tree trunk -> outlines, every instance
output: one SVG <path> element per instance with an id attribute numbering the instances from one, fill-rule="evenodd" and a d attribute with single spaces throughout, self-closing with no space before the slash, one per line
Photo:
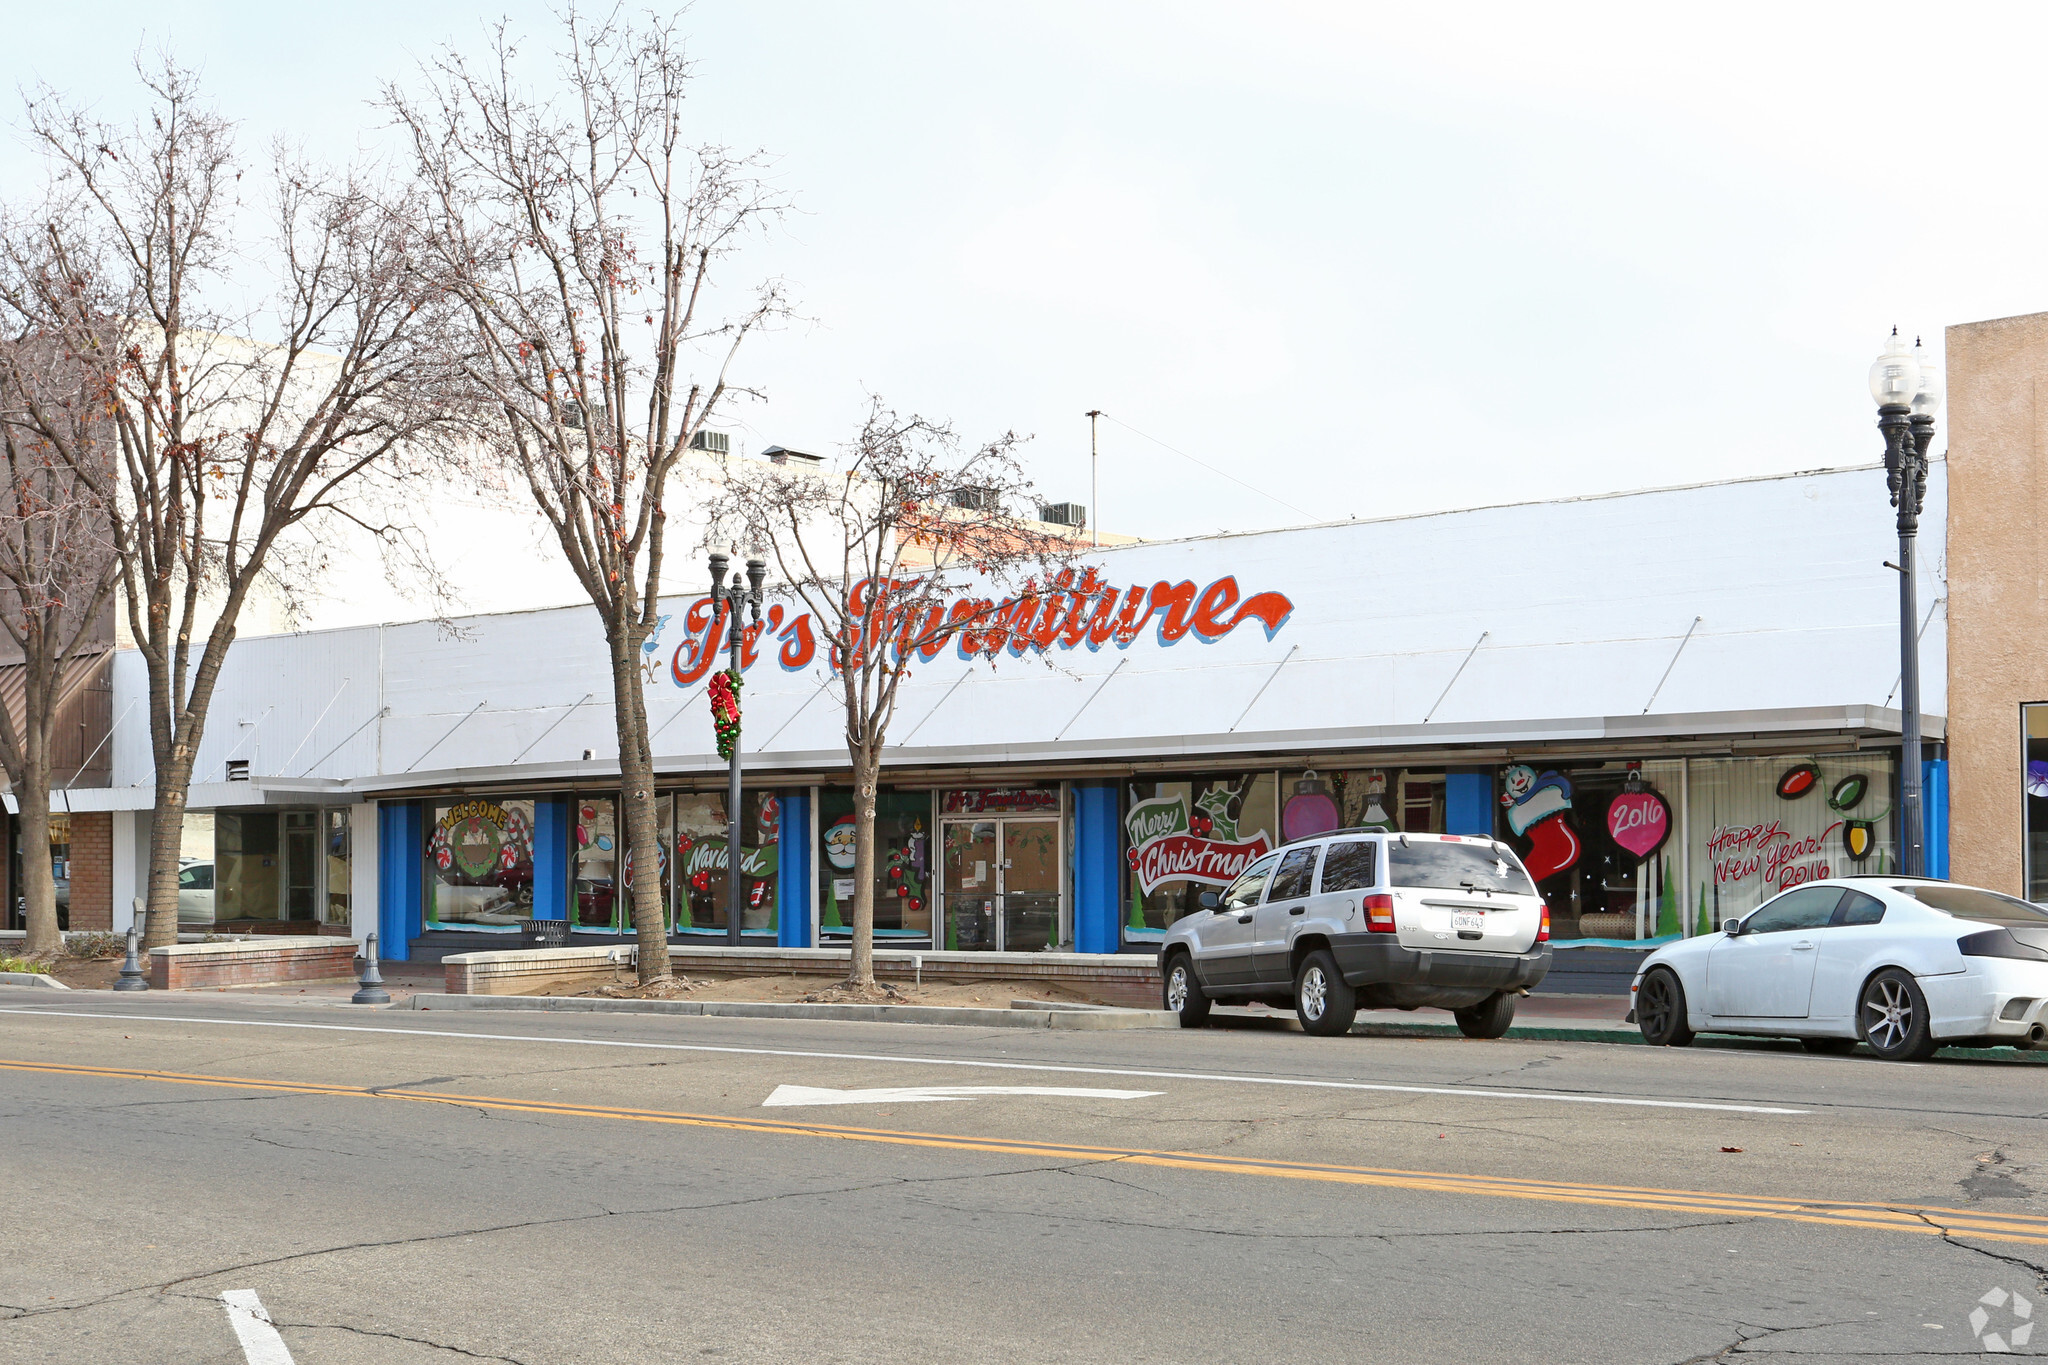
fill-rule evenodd
<path id="1" fill-rule="evenodd" d="M 873 955 L 875 823 L 879 767 L 876 757 L 855 746 L 852 751 L 854 774 L 854 804 L 856 843 L 854 905 L 849 983 L 856 986 L 871 986 L 875 984 Z"/>
<path id="2" fill-rule="evenodd" d="M 655 780 L 646 717 L 644 676 L 637 663 L 638 641 L 631 630 L 611 631 L 616 730 L 621 776 L 619 824 L 631 861 L 630 887 L 625 887 L 637 944 L 637 979 L 642 986 L 672 977 L 661 885 L 661 835 L 656 822 Z M 739 876 L 739 850 L 729 850 L 730 875 Z"/>
<path id="3" fill-rule="evenodd" d="M 144 947 L 173 946 L 178 942 L 178 888 L 184 819 L 188 802 L 191 765 L 189 759 L 158 767 L 152 820 L 146 904 L 148 908 Z"/>
<path id="4" fill-rule="evenodd" d="M 53 956 L 62 950 L 49 841 L 49 790 L 47 766 L 30 759 L 30 790 L 17 790 L 23 892 L 26 909 L 26 936 L 24 951 L 30 957 Z M 41 782 L 33 781 L 37 768 L 41 768 Z"/>

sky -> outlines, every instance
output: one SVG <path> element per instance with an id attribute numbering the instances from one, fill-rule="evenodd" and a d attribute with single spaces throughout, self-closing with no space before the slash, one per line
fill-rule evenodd
<path id="1" fill-rule="evenodd" d="M 774 179 L 799 210 L 735 263 L 738 281 L 782 277 L 806 320 L 748 347 L 736 374 L 768 395 L 722 422 L 742 444 L 828 451 L 853 434 L 870 392 L 981 438 L 1016 429 L 1045 500 L 1083 502 L 1103 529 L 1159 538 L 1863 464 L 1882 454 L 1864 374 L 1892 325 L 1938 346 L 1945 325 L 2048 309 L 2048 198 L 2037 65 L 2048 31 L 2048 6 L 1855 4 L 1668 6 L 1244 3 L 700 0 L 681 17 L 699 68 L 690 108 L 696 137 L 772 153 Z M 198 68 L 253 150 L 282 135 L 330 158 L 388 145 L 370 101 L 444 43 L 480 48 L 488 15 L 546 42 L 553 22 L 543 3 L 483 9 L 428 0 L 289 7 L 232 0 L 104 0 L 91 6 L 24 6 L 0 60 L 0 90 L 45 82 L 114 116 L 137 107 L 128 54 L 161 44 Z M 16 139 L 0 148 L 0 186 L 28 184 L 38 166 Z M 1099 490 L 1091 496 L 1088 409 L 1101 409 Z"/>

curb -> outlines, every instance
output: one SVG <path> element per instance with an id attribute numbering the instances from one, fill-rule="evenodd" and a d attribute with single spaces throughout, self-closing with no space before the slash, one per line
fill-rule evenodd
<path id="1" fill-rule="evenodd" d="M 1554 1027 L 1534 1025 L 1527 1027 L 1512 1026 L 1503 1041 L 1562 1041 L 1647 1046 L 1637 1030 Z M 1715 1049 L 1784 1052 L 1801 1050 L 1796 1040 L 1784 1037 L 1722 1035 L 1700 1035 L 1695 1046 Z M 1383 1037 L 1461 1037 L 1455 1025 L 1359 1023 L 1351 1029 L 1352 1036 Z M 1958 1058 L 2048 1065 L 2048 1054 L 2005 1048 L 1943 1047 L 1937 1058 Z M 1851 1060 L 1872 1060 L 1866 1053 L 1851 1054 Z"/>
<path id="2" fill-rule="evenodd" d="M 72 989 L 52 976 L 40 973 L 14 972 L 0 972 L 0 985 L 52 988 L 60 990 Z"/>
<path id="3" fill-rule="evenodd" d="M 876 1004 L 824 1004 L 612 999 L 600 997 L 561 997 L 442 995 L 422 993 L 387 1007 L 392 1009 L 651 1014 L 741 1018 L 1085 1030 L 1178 1028 L 1178 1018 L 1163 1011 L 1103 1009 L 1079 1010 L 1048 1008 L 1003 1009 Z"/>

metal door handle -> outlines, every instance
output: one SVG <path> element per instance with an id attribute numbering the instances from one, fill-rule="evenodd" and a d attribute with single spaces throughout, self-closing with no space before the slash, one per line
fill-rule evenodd
<path id="1" fill-rule="evenodd" d="M 1305 912 L 1305 906 L 1297 906 L 1290 908 L 1289 915 L 1303 915 Z"/>
<path id="2" fill-rule="evenodd" d="M 1243 924 L 1247 924 L 1251 923 L 1253 919 L 1253 915 L 1249 914 L 1245 914 L 1237 917 L 1237 922 Z"/>

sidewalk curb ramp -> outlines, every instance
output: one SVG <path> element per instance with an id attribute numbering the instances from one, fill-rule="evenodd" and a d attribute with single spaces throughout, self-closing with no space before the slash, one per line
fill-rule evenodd
<path id="1" fill-rule="evenodd" d="M 1093 1030 L 1178 1028 L 1177 1017 L 1164 1011 L 1051 1006 L 1038 1002 L 1019 1002 L 1008 1009 L 880 1004 L 822 1004 L 619 999 L 598 997 L 552 997 L 433 994 L 422 992 L 388 1007 L 394 1009 L 470 1011 L 478 1010 L 652 1014 L 819 1021 L 872 1022 Z"/>
<path id="2" fill-rule="evenodd" d="M 0 972 L 0 985 L 49 988 L 61 990 L 72 989 L 48 974 L 24 972 Z"/>

